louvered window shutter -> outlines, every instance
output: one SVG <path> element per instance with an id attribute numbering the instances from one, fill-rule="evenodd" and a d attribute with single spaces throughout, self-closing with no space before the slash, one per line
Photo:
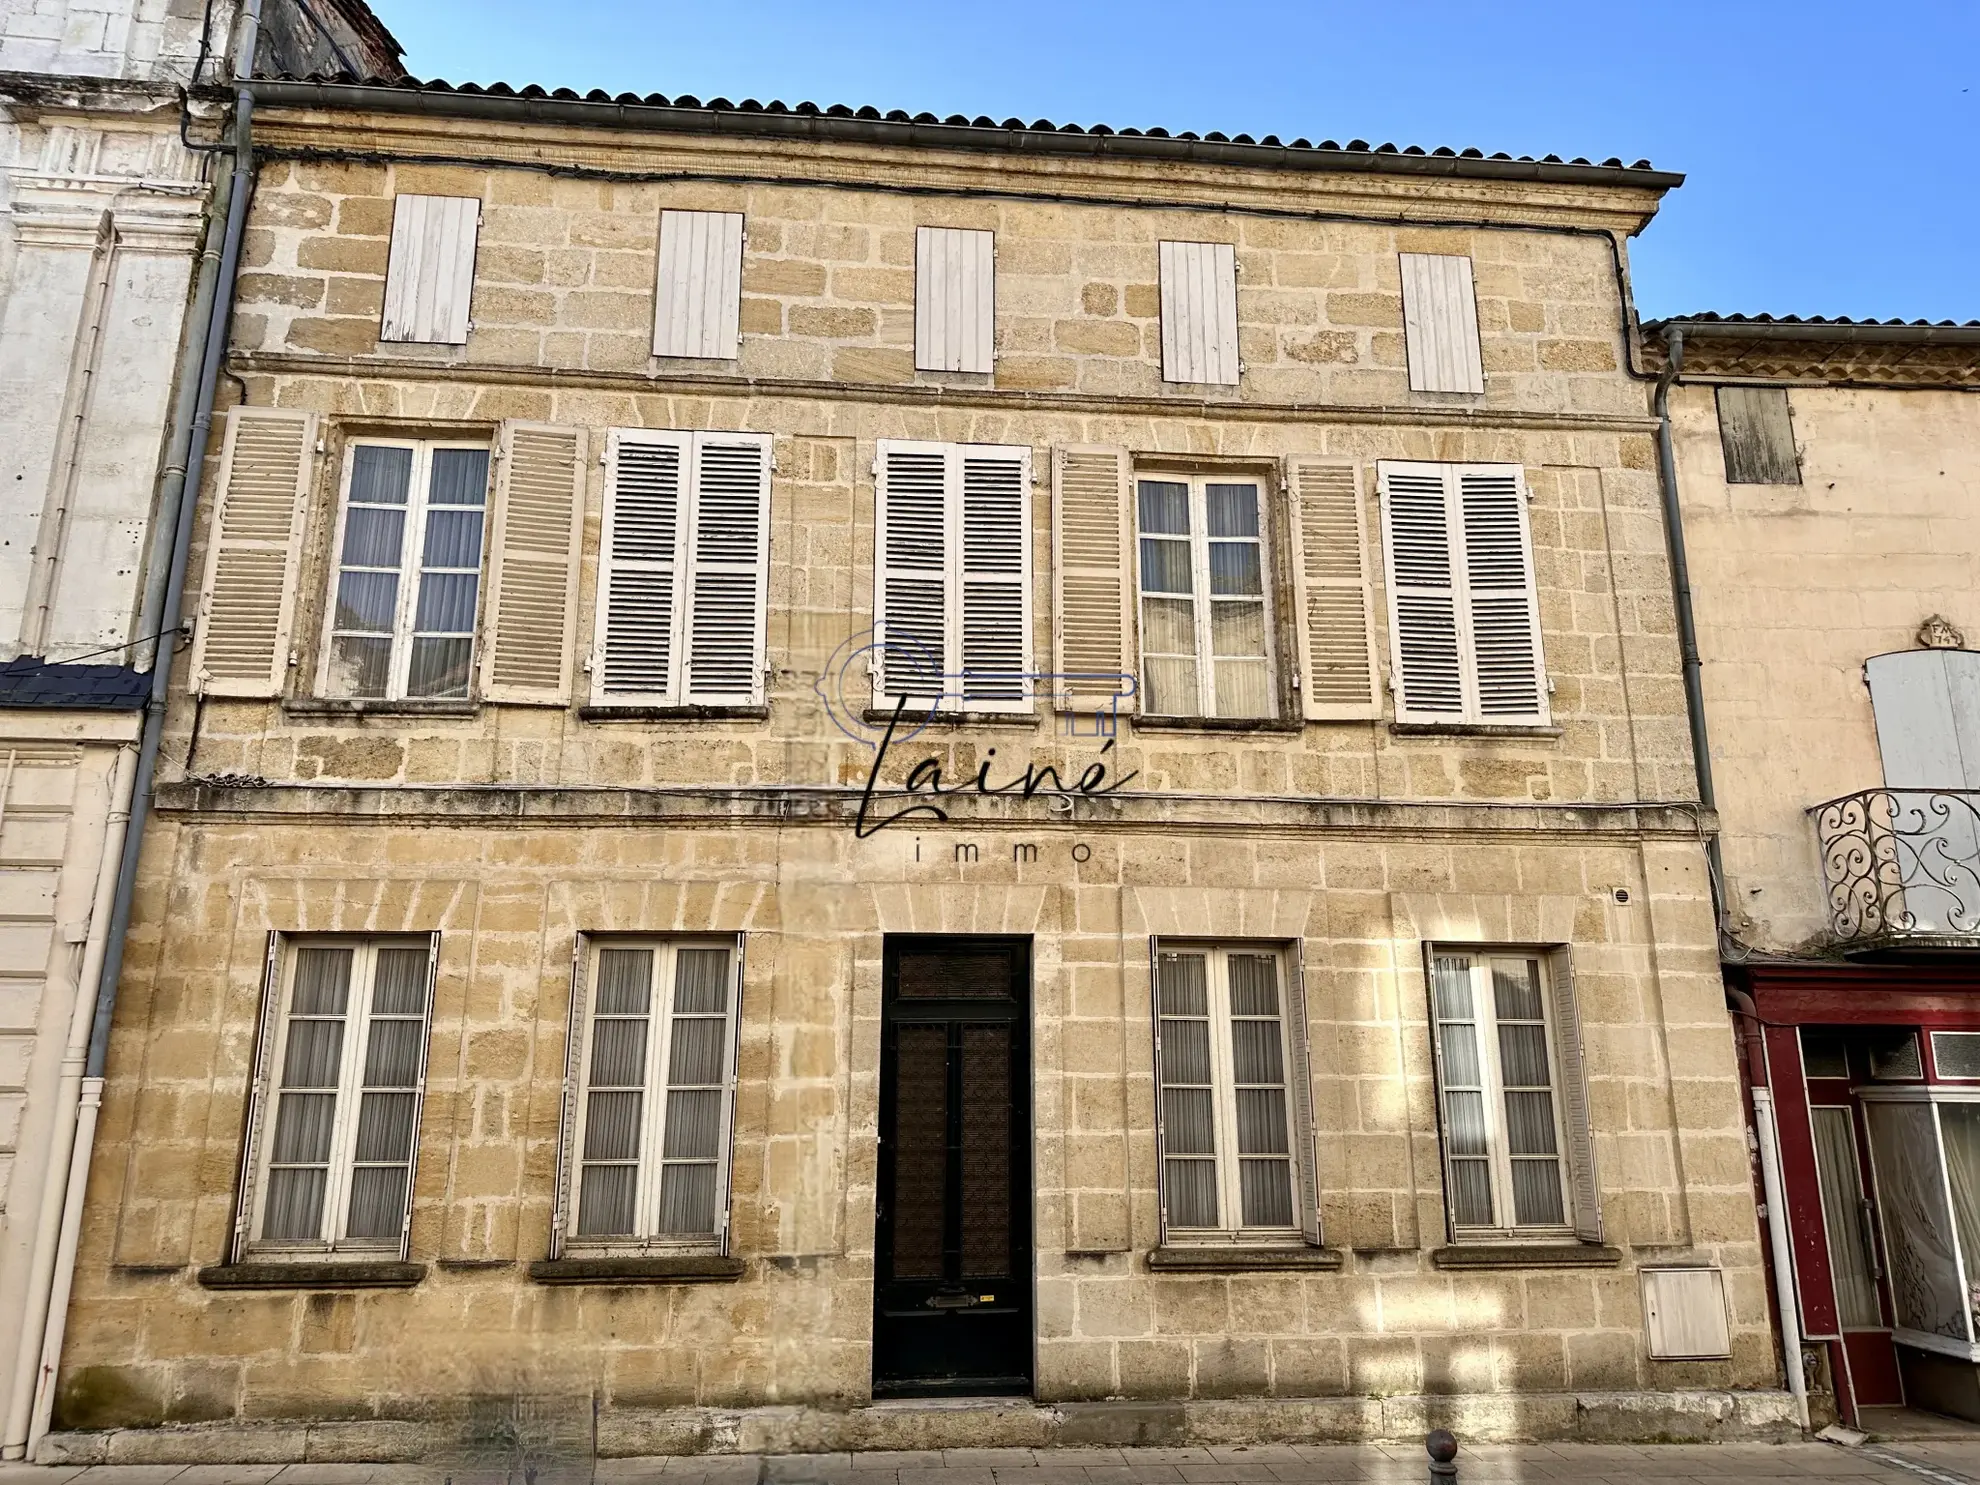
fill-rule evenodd
<path id="1" fill-rule="evenodd" d="M 255 1177 L 260 1165 L 260 1147 L 269 1118 L 268 1105 L 274 1069 L 274 1050 L 281 1014 L 279 1000 L 282 946 L 281 935 L 271 931 L 267 936 L 259 1018 L 252 1053 L 243 1144 L 229 1262 L 242 1260 L 251 1234 L 258 1194 Z"/>
<path id="2" fill-rule="evenodd" d="M 960 666 L 964 704 L 971 711 L 1029 711 L 1031 686 L 1029 658 L 1031 622 L 1029 528 L 1030 448 L 963 445 L 952 458 L 960 463 Z"/>
<path id="3" fill-rule="evenodd" d="M 481 203 L 477 198 L 401 195 L 396 198 L 380 335 L 381 342 L 465 344 L 470 327 L 470 310 Z"/>
<path id="4" fill-rule="evenodd" d="M 994 341 L 994 233 L 983 230 L 925 227 L 917 230 L 916 310 L 915 326 L 916 368 L 928 370 L 985 373 L 993 369 Z"/>
<path id="5" fill-rule="evenodd" d="M 1358 471 L 1355 465 L 1296 459 L 1288 483 L 1296 612 L 1295 625 L 1303 715 L 1308 720 L 1366 719 L 1381 716 Z"/>
<path id="6" fill-rule="evenodd" d="M 1317 1247 L 1323 1241 L 1317 1200 L 1319 1189 L 1315 1140 L 1312 1071 L 1308 1045 L 1310 1029 L 1304 990 L 1304 939 L 1294 942 L 1294 960 L 1287 987 L 1287 1045 L 1292 1083 L 1294 1137 L 1296 1141 L 1298 1174 L 1297 1215 L 1306 1242 Z"/>
<path id="7" fill-rule="evenodd" d="M 911 706 L 934 706 L 941 701 L 950 671 L 952 589 L 950 563 L 949 445 L 881 440 L 876 457 L 875 615 L 879 656 L 876 702 L 889 709 L 904 696 Z"/>
<path id="8" fill-rule="evenodd" d="M 1599 1183 L 1594 1160 L 1593 1135 L 1580 1024 L 1569 955 L 1564 948 L 1549 955 L 1549 982 L 1553 1004 L 1562 1124 L 1565 1134 L 1569 1184 L 1572 1203 L 1571 1217 L 1577 1237 L 1586 1242 L 1601 1242 L 1602 1235 Z"/>
<path id="9" fill-rule="evenodd" d="M 684 650 L 683 698 L 688 704 L 745 706 L 763 701 L 772 440 L 768 434 L 704 433 L 695 435 Z"/>
<path id="10" fill-rule="evenodd" d="M 286 680 L 308 494 L 315 466 L 317 423 L 314 414 L 239 406 L 229 412 L 217 509 L 208 534 L 208 551 L 190 670 L 201 695 L 270 698 L 281 694 Z"/>
<path id="11" fill-rule="evenodd" d="M 1478 718 L 1488 722 L 1545 724 L 1549 715 L 1523 474 L 1516 465 L 1470 465 L 1456 468 L 1462 524 L 1463 578 L 1467 601 L 1467 625 Z"/>
<path id="12" fill-rule="evenodd" d="M 1467 256 L 1403 253 L 1400 257 L 1408 372 L 1411 390 L 1478 394 L 1485 391 L 1471 259 Z"/>
<path id="13" fill-rule="evenodd" d="M 666 210 L 661 216 L 653 349 L 656 356 L 725 359 L 738 357 L 740 342 L 739 315 L 744 218 L 740 213 Z"/>
<path id="14" fill-rule="evenodd" d="M 1131 620 L 1134 569 L 1130 504 L 1133 471 L 1127 449 L 1108 446 L 1059 446 L 1054 453 L 1053 543 L 1054 581 L 1054 692 L 1063 705 L 1077 711 L 1109 707 L 1131 712 L 1134 708 L 1134 661 Z"/>
<path id="15" fill-rule="evenodd" d="M 582 1076 L 581 1060 L 588 1014 L 590 941 L 580 932 L 574 940 L 572 967 L 572 989 L 566 1031 L 566 1055 L 561 1098 L 555 1200 L 553 1208 L 549 1259 L 562 1259 L 574 1222 L 576 1174 L 575 1142 L 578 1120 L 578 1102 Z"/>
<path id="16" fill-rule="evenodd" d="M 481 670 L 481 691 L 487 701 L 564 706 L 570 695 L 583 506 L 586 436 L 580 428 L 510 421 L 502 426 Z"/>
<path id="17" fill-rule="evenodd" d="M 682 643 L 680 598 L 685 586 L 687 537 L 685 517 L 692 459 L 692 434 L 659 430 L 617 429 L 609 431 L 592 662 L 592 702 L 604 706 L 668 706 L 679 702 Z"/>
<path id="18" fill-rule="evenodd" d="M 1393 675 L 1397 721 L 1462 721 L 1466 714 L 1466 689 L 1461 644 L 1457 571 L 1453 558 L 1453 523 L 1446 491 L 1446 465 L 1384 462 L 1380 474 Z"/>
<path id="19" fill-rule="evenodd" d="M 1159 245 L 1161 326 L 1165 382 L 1237 385 L 1239 378 L 1235 249 L 1232 244 L 1163 241 Z"/>

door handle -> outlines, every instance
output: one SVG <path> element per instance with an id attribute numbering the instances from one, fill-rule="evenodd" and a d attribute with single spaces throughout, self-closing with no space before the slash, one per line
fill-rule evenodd
<path id="1" fill-rule="evenodd" d="M 1859 1198 L 1858 1209 L 1860 1229 L 1860 1237 L 1869 1274 L 1873 1282 L 1882 1280 L 1884 1276 L 1879 1259 L 1875 1236 L 1875 1229 L 1872 1203 L 1868 1197 Z"/>

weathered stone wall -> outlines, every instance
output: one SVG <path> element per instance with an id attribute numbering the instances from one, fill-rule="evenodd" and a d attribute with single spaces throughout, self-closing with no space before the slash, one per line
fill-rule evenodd
<path id="1" fill-rule="evenodd" d="M 1819 940 L 1827 920 L 1827 898 L 1810 806 L 1884 782 L 1863 662 L 1878 654 L 1917 647 L 1921 622 L 1937 613 L 1980 644 L 1980 610 L 1973 583 L 1980 543 L 1980 408 L 1962 392 L 1794 387 L 1787 392 L 1802 467 L 1799 485 L 1727 485 L 1712 387 L 1678 387 L 1672 407 L 1730 902 L 1740 919 L 1739 936 L 1757 947 L 1788 951 Z"/>

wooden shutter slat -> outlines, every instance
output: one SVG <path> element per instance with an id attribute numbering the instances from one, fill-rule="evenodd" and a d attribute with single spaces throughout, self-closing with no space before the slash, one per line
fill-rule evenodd
<path id="1" fill-rule="evenodd" d="M 1030 448 L 964 444 L 951 455 L 958 509 L 954 530 L 959 539 L 957 570 L 959 652 L 951 663 L 951 674 L 961 675 L 964 706 L 973 711 L 1028 711 L 1031 707 L 1029 640 L 1031 623 L 1029 530 Z"/>
<path id="2" fill-rule="evenodd" d="M 1402 253 L 1400 261 L 1409 385 L 1415 391 L 1483 393 L 1484 385 L 1472 266 L 1469 256 Z"/>
<path id="3" fill-rule="evenodd" d="M 1236 385 L 1239 381 L 1235 248 L 1232 244 L 1164 241 L 1159 244 L 1160 291 L 1164 380 L 1172 382 Z"/>
<path id="4" fill-rule="evenodd" d="M 1380 716 L 1364 525 L 1357 466 L 1299 459 L 1293 463 L 1287 486 L 1290 499 L 1295 605 L 1294 631 L 1299 654 L 1302 709 L 1307 720 L 1363 719 Z"/>
<path id="5" fill-rule="evenodd" d="M 1602 1241 L 1599 1179 L 1596 1171 L 1582 1036 L 1569 955 L 1563 948 L 1550 955 L 1548 978 L 1553 1006 L 1561 1101 L 1561 1120 L 1565 1133 L 1573 1224 L 1577 1237 L 1586 1242 Z"/>
<path id="6" fill-rule="evenodd" d="M 1452 547 L 1452 522 L 1444 465 L 1385 462 L 1379 466 L 1396 712 L 1398 721 L 1457 721 L 1466 715 L 1466 690 L 1456 570 Z"/>
<path id="7" fill-rule="evenodd" d="M 918 369 L 988 374 L 993 368 L 994 328 L 994 233 L 985 230 L 921 227 L 917 231 L 916 313 L 916 365 Z"/>
<path id="8" fill-rule="evenodd" d="M 745 217 L 741 213 L 665 210 L 661 215 L 653 348 L 656 356 L 733 360 L 739 353 L 740 279 Z"/>
<path id="9" fill-rule="evenodd" d="M 905 696 L 911 704 L 932 705 L 940 701 L 946 685 L 951 647 L 949 447 L 941 444 L 883 440 L 876 451 L 875 620 L 880 651 L 876 698 L 886 708 Z"/>
<path id="10" fill-rule="evenodd" d="M 212 522 L 190 669 L 200 693 L 213 696 L 272 697 L 281 694 L 286 680 L 308 492 L 314 468 L 317 421 L 313 413 L 242 407 L 229 411 L 217 506 Z"/>
<path id="11" fill-rule="evenodd" d="M 1053 551 L 1054 579 L 1054 691 L 1062 707 L 1080 711 L 1110 706 L 1131 713 L 1135 702 L 1132 680 L 1137 668 L 1132 651 L 1134 583 L 1131 459 L 1123 447 L 1067 444 L 1054 450 Z"/>
<path id="12" fill-rule="evenodd" d="M 687 494 L 691 465 L 692 435 L 662 430 L 618 429 L 609 430 L 593 644 L 592 701 L 596 705 L 669 706 L 679 700 L 681 596 L 685 586 Z"/>
<path id="13" fill-rule="evenodd" d="M 396 198 L 380 334 L 380 341 L 463 345 L 467 341 L 481 201 L 477 198 L 401 195 Z"/>
<path id="14" fill-rule="evenodd" d="M 763 701 L 771 454 L 770 435 L 701 433 L 695 436 L 686 604 L 683 691 L 686 702 L 705 705 L 755 705 Z"/>
<path id="15" fill-rule="evenodd" d="M 1475 465 L 1456 468 L 1470 657 L 1475 679 L 1477 716 L 1483 721 L 1544 724 L 1549 716 L 1523 474 L 1517 465 Z"/>
<path id="16" fill-rule="evenodd" d="M 569 701 L 575 629 L 586 439 L 583 428 L 511 421 L 502 427 L 481 672 L 482 696 L 489 701 L 561 706 Z"/>

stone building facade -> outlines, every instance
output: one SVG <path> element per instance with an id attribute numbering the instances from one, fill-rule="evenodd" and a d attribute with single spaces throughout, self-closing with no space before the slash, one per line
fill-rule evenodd
<path id="1" fill-rule="evenodd" d="M 1843 1417 L 1898 1403 L 1980 1418 L 1970 1275 L 1980 1271 L 1980 1237 L 1967 1196 L 1980 1172 L 1974 1098 L 1980 857 L 1974 826 L 1980 759 L 1974 575 L 1980 559 L 1980 491 L 1973 476 L 1980 447 L 1980 326 L 1705 316 L 1651 326 L 1650 358 L 1681 373 L 1670 394 L 1678 482 L 1690 566 L 1723 856 L 1726 978 L 1741 1009 L 1747 1082 L 1776 1106 L 1795 1326 L 1805 1342 L 1811 1388 L 1832 1394 Z"/>
<path id="2" fill-rule="evenodd" d="M 128 951 L 51 1447 L 57 1457 L 403 1457 L 492 1398 L 574 1409 L 605 1453 L 955 1442 L 1398 1435 L 1443 1420 L 1479 1436 L 1714 1436 L 1785 1428 L 1685 722 L 1646 390 L 1632 374 L 1625 246 L 1677 178 L 1638 167 L 1414 155 L 730 106 L 279 82 L 259 84 L 262 152 L 228 370 L 241 395 L 202 504 L 200 613 Z"/>

